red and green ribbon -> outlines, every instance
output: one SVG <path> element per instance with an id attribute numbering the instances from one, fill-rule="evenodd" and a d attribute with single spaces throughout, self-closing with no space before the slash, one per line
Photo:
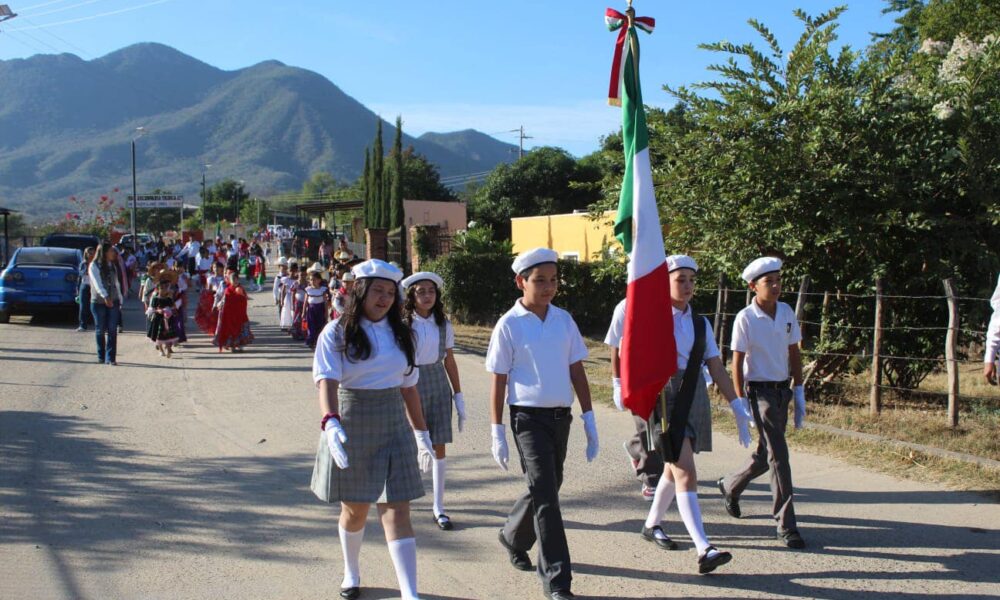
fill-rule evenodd
<path id="1" fill-rule="evenodd" d="M 620 31 L 616 41 L 610 80 L 608 101 L 610 105 L 621 106 L 621 92 L 623 63 L 622 59 L 624 46 L 631 28 L 625 26 L 628 22 L 628 16 L 608 7 L 605 16 L 605 21 L 609 31 Z M 648 17 L 635 17 L 633 21 L 634 26 L 651 34 L 655 26 L 655 19 Z"/>

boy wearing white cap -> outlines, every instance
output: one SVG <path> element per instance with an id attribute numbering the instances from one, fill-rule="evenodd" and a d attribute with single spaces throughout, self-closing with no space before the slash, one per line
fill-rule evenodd
<path id="1" fill-rule="evenodd" d="M 785 437 L 789 403 L 794 399 L 794 424 L 800 429 L 806 416 L 801 357 L 798 346 L 802 336 L 796 316 L 790 306 L 780 301 L 782 261 L 774 256 L 755 259 L 743 272 L 742 277 L 756 294 L 752 303 L 737 314 L 734 324 L 731 345 L 733 353 L 732 365 L 733 377 L 737 390 L 746 390 L 759 434 L 757 448 L 741 469 L 718 481 L 719 488 L 724 497 L 727 512 L 736 519 L 741 516 L 739 497 L 752 480 L 771 469 L 772 513 L 777 523 L 777 537 L 789 548 L 803 548 L 805 544 L 797 528 L 793 502 L 793 492 L 788 449 Z"/>
<path id="2" fill-rule="evenodd" d="M 997 374 L 997 359 L 1000 354 L 1000 278 L 998 278 L 997 286 L 991 298 L 991 306 L 994 311 L 988 325 L 984 353 L 984 376 L 987 382 L 992 385 L 997 385 L 998 381 Z"/>
<path id="3" fill-rule="evenodd" d="M 544 247 L 521 253 L 511 265 L 523 297 L 496 323 L 487 352 L 486 369 L 494 375 L 491 395 L 492 449 L 494 458 L 503 470 L 507 470 L 509 454 L 503 422 L 504 400 L 510 407 L 511 426 L 529 489 L 516 502 L 499 537 L 516 569 L 528 571 L 533 568 L 527 553 L 537 540 L 539 546 L 537 571 L 542 580 L 545 597 L 557 600 L 575 597 L 571 591 L 571 563 L 559 502 L 559 491 L 563 478 L 563 468 L 572 418 L 571 409 L 575 392 L 580 403 L 587 440 L 586 460 L 592 461 L 598 453 L 598 438 L 588 383 L 582 362 L 589 354 L 575 322 L 567 312 L 550 304 L 558 289 L 557 253 Z"/>

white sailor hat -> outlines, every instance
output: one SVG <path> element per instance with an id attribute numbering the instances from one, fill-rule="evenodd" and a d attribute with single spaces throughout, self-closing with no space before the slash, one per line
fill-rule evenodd
<path id="1" fill-rule="evenodd" d="M 443 289 L 444 285 L 443 279 L 435 273 L 431 272 L 418 272 L 402 280 L 402 287 L 407 288 L 421 281 L 427 280 L 431 281 L 436 285 L 438 289 Z"/>
<path id="2" fill-rule="evenodd" d="M 515 274 L 519 274 L 535 266 L 545 263 L 554 263 L 558 262 L 558 254 L 553 250 L 546 248 L 536 248 L 524 252 L 517 256 L 512 265 L 512 269 Z"/>
<path id="3" fill-rule="evenodd" d="M 404 275 L 399 269 L 384 261 L 377 259 L 371 259 L 356 265 L 351 269 L 356 279 L 373 278 L 386 279 L 398 284 Z"/>
<path id="4" fill-rule="evenodd" d="M 684 268 L 690 269 L 696 272 L 698 271 L 698 266 L 694 259 L 686 255 L 671 255 L 666 258 L 666 262 L 669 272 Z"/>
<path id="5" fill-rule="evenodd" d="M 751 283 L 765 274 L 773 272 L 780 271 L 783 265 L 782 260 L 776 257 L 761 257 L 751 262 L 744 270 L 741 276 L 746 282 Z"/>
<path id="6" fill-rule="evenodd" d="M 278 261 L 277 265 L 282 266 L 287 266 L 289 260 L 285 257 L 281 257 Z"/>

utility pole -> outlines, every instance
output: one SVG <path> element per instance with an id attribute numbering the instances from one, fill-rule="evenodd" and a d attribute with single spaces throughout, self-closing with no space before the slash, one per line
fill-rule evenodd
<path id="1" fill-rule="evenodd" d="M 204 230 L 206 226 L 207 214 L 207 203 L 206 180 L 206 175 L 207 169 L 211 167 L 211 164 L 203 164 L 202 180 L 201 184 L 202 192 L 201 196 L 202 200 L 202 229 Z"/>
<path id="2" fill-rule="evenodd" d="M 524 139 L 533 139 L 532 136 L 525 135 L 524 130 L 523 124 L 519 129 L 510 130 L 510 132 L 519 134 L 519 151 L 518 156 L 519 160 L 523 158 L 524 148 Z"/>
<path id="3" fill-rule="evenodd" d="M 131 141 L 132 182 L 131 220 L 131 225 L 132 245 L 133 253 L 137 252 L 136 218 L 137 196 L 136 161 L 136 148 L 135 141 L 145 133 L 145 127 L 137 127 L 136 132 Z"/>

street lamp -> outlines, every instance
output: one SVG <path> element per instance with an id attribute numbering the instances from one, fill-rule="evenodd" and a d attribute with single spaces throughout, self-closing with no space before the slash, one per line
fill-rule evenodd
<path id="1" fill-rule="evenodd" d="M 136 148 L 135 143 L 137 139 L 143 136 L 146 132 L 145 127 L 137 127 L 131 141 L 132 178 L 132 191 L 133 189 L 131 208 L 131 228 L 133 252 L 137 252 L 136 217 L 137 195 L 136 172 Z"/>
<path id="2" fill-rule="evenodd" d="M 207 169 L 211 167 L 211 164 L 203 164 L 201 188 L 202 186 L 202 217 L 203 215 L 202 224 L 203 231 L 206 225 L 207 211 L 206 174 Z"/>

